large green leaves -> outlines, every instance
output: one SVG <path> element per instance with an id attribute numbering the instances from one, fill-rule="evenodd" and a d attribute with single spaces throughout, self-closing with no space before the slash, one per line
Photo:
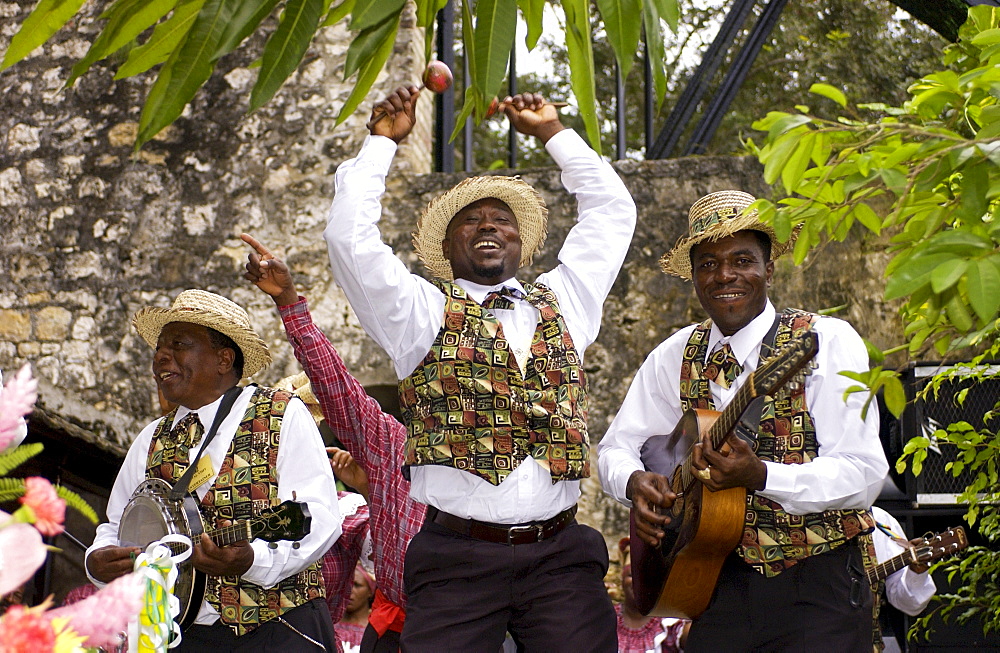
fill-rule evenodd
<path id="1" fill-rule="evenodd" d="M 337 116 L 337 126 L 345 121 L 357 108 L 364 99 L 391 54 L 401 18 L 397 15 L 388 19 L 382 24 L 372 26 L 366 30 L 353 41 L 349 49 L 345 69 L 345 79 L 355 71 L 358 75 L 353 90 Z M 351 72 L 346 72 L 350 68 Z"/>
<path id="2" fill-rule="evenodd" d="M 589 0 L 561 0 L 566 18 L 566 43 L 570 66 L 571 85 L 587 132 L 588 139 L 593 147 L 600 153 L 600 136 L 598 123 L 596 95 L 594 79 L 594 67 L 589 9 Z"/>
<path id="3" fill-rule="evenodd" d="M 543 30 L 543 12 L 545 4 L 545 0 L 518 0 L 517 4 L 520 9 L 527 26 L 526 45 L 529 50 L 534 49 Z"/>
<path id="4" fill-rule="evenodd" d="M 505 77 L 516 33 L 517 7 L 516 0 L 478 0 L 475 6 L 476 12 L 472 48 L 475 52 L 473 63 L 475 72 L 474 85 L 482 94 L 483 98 L 491 98 L 497 95 Z"/>
<path id="5" fill-rule="evenodd" d="M 116 80 L 140 74 L 167 60 L 171 54 L 190 29 L 206 0 L 181 0 L 174 9 L 169 19 L 158 24 L 149 38 L 142 46 L 131 49 L 125 62 L 114 75 Z"/>
<path id="6" fill-rule="evenodd" d="M 435 22 L 438 14 L 447 4 L 447 0 L 416 0 L 417 14 L 417 26 L 425 29 L 425 60 L 429 60 L 433 51 Z"/>
<path id="7" fill-rule="evenodd" d="M 21 60 L 46 41 L 69 21 L 84 4 L 84 0 L 41 0 L 24 22 L 19 30 L 12 38 L 9 46 L 0 65 L 0 70 L 4 70 Z"/>
<path id="8" fill-rule="evenodd" d="M 324 9 L 324 0 L 289 0 L 281 17 L 278 28 L 267 42 L 263 53 L 261 70 L 256 83 L 251 93 L 250 110 L 256 110 L 270 99 L 298 66 L 315 32 Z"/>
<path id="9" fill-rule="evenodd" d="M 180 116 L 185 106 L 211 74 L 216 60 L 212 59 L 227 25 L 243 0 L 206 0 L 191 28 L 164 64 L 150 92 L 141 115 L 136 143 L 137 149 Z"/>
<path id="10" fill-rule="evenodd" d="M 642 0 L 597 0 L 597 5 L 603 20 L 609 43 L 612 45 L 622 77 L 626 77 L 630 71 L 637 52 L 643 22 Z"/>

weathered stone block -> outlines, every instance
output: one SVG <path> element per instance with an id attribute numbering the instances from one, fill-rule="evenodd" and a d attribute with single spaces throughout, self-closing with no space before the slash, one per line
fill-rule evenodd
<path id="1" fill-rule="evenodd" d="M 69 328 L 72 318 L 72 313 L 63 307 L 53 306 L 48 306 L 37 311 L 35 319 L 35 332 L 37 339 L 45 341 L 62 341 L 66 339 L 69 333 Z"/>
<path id="2" fill-rule="evenodd" d="M 26 310 L 10 309 L 2 309 L 0 312 L 0 339 L 15 342 L 23 342 L 29 339 L 32 333 L 32 329 L 30 315 Z"/>

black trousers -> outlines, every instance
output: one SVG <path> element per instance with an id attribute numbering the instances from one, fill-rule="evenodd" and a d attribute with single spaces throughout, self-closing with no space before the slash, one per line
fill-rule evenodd
<path id="1" fill-rule="evenodd" d="M 849 653 L 869 653 L 872 649 L 872 593 L 863 569 L 860 548 L 852 541 L 832 551 L 805 559 L 775 577 L 769 578 L 754 570 L 735 554 L 730 555 L 724 564 L 714 593 L 706 612 L 691 625 L 684 653 L 797 651 Z"/>
<path id="2" fill-rule="evenodd" d="M 330 652 L 339 651 L 330 613 L 325 599 L 314 599 L 284 614 L 281 618 L 296 630 L 277 620 L 271 620 L 243 636 L 237 636 L 231 628 L 220 621 L 210 626 L 193 625 L 184 632 L 180 646 L 171 650 L 180 653 L 196 652 L 227 653 L 286 652 L 310 653 L 324 650 Z M 310 642 L 295 630 L 322 644 L 321 648 Z"/>
<path id="3" fill-rule="evenodd" d="M 603 537 L 594 529 L 575 522 L 554 537 L 537 543 L 513 546 L 486 542 L 459 534 L 430 521 L 410 542 L 405 558 L 404 580 L 408 601 L 400 649 L 405 652 L 434 652 L 449 651 L 498 653 L 509 630 L 520 650 L 531 652 L 568 651 L 617 652 L 616 617 L 603 581 L 608 568 L 608 555 Z"/>

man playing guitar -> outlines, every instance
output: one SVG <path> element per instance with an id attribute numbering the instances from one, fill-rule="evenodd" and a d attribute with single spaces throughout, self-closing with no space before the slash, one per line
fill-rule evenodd
<path id="1" fill-rule="evenodd" d="M 737 487 L 747 489 L 741 536 L 738 522 L 735 550 L 722 554 L 717 584 L 707 583 L 710 600 L 691 628 L 685 651 L 818 650 L 854 651 L 871 650 L 871 597 L 857 540 L 875 526 L 867 510 L 878 494 L 888 467 L 878 437 L 875 405 L 862 417 L 863 394 L 843 395 L 852 382 L 837 372 L 868 369 L 867 353 L 862 340 L 845 321 L 798 311 L 776 312 L 768 298 L 775 260 L 790 244 L 778 242 L 771 227 L 760 222 L 755 211 L 746 211 L 755 198 L 743 192 L 723 191 L 703 197 L 690 208 L 688 235 L 660 260 L 664 271 L 693 281 L 698 298 L 710 320 L 681 330 L 655 349 L 640 368 L 622 406 L 599 446 L 599 473 L 606 492 L 632 508 L 633 532 L 649 546 L 657 546 L 682 519 L 674 507 L 688 501 L 666 475 L 690 453 L 689 472 L 701 496 Z M 791 390 L 791 397 L 765 397 L 743 411 L 744 420 L 751 416 L 744 437 L 730 436 L 722 447 L 713 447 L 706 431 L 689 436 L 675 430 L 687 410 L 722 410 L 775 349 L 810 331 L 818 336 L 818 353 L 802 387 Z M 643 465 L 649 454 L 672 465 L 656 474 Z M 658 436 L 652 452 L 642 446 L 653 436 Z"/>
<path id="2" fill-rule="evenodd" d="M 250 523 L 286 499 L 307 503 L 312 526 L 299 542 L 267 542 L 253 538 L 221 547 L 205 534 L 196 538 L 189 564 L 206 575 L 203 598 L 192 602 L 198 615 L 185 633 L 178 651 L 283 651 L 332 650 L 336 643 L 324 595 L 318 560 L 342 532 L 335 484 L 319 433 L 304 403 L 287 392 L 251 385 L 240 388 L 237 382 L 256 373 L 271 362 L 267 346 L 252 328 L 246 312 L 228 299 L 199 289 L 180 292 L 170 309 L 149 307 L 138 312 L 131 321 L 141 337 L 155 349 L 151 369 L 162 396 L 178 407 L 143 429 L 132 443 L 112 490 L 107 509 L 109 521 L 101 525 L 86 555 L 87 574 L 98 586 L 131 571 L 137 546 L 119 546 L 120 523 L 136 487 L 155 478 L 175 486 L 189 467 L 196 467 L 187 487 L 198 498 L 197 510 L 206 530 L 223 528 L 235 521 Z"/>

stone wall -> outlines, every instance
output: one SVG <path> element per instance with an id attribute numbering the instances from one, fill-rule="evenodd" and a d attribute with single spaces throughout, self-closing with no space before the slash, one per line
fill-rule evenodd
<path id="1" fill-rule="evenodd" d="M 367 386 L 395 384 L 388 358 L 364 333 L 331 275 L 322 236 L 336 166 L 356 152 L 363 138 L 369 104 L 335 130 L 335 117 L 350 90 L 340 79 L 349 35 L 342 27 L 327 30 L 274 101 L 251 116 L 242 115 L 256 73 L 249 66 L 260 47 L 221 61 L 219 70 L 180 120 L 133 157 L 131 146 L 148 80 L 113 80 L 108 70 L 93 70 L 69 90 L 60 90 L 74 58 L 82 54 L 95 27 L 91 16 L 0 77 L 0 368 L 9 372 L 30 361 L 42 385 L 36 420 L 121 456 L 138 430 L 159 413 L 155 387 L 149 370 L 150 351 L 129 326 L 130 316 L 144 305 L 166 306 L 179 291 L 193 286 L 221 293 L 244 305 L 273 350 L 276 362 L 254 380 L 267 384 L 298 370 L 271 301 L 241 278 L 247 250 L 238 234 L 250 231 L 290 264 L 320 326 L 332 337 L 353 373 Z M 593 400 L 591 423 L 595 444 L 606 429 L 646 353 L 676 329 L 703 317 L 690 286 L 659 271 L 657 260 L 685 230 L 687 207 L 704 193 L 731 187 L 769 195 L 756 162 L 750 159 L 702 157 L 615 165 L 639 205 L 639 225 L 625 264 L 606 305 L 601 338 L 585 353 Z M 847 305 L 841 313 L 878 346 L 900 341 L 895 312 L 880 301 L 884 255 L 869 253 L 870 242 L 854 242 L 817 251 L 803 268 L 780 262 L 772 294 L 775 304 L 819 308 Z M 422 104 L 421 127 L 401 149 L 390 173 L 382 230 L 384 238 L 413 272 L 422 272 L 410 245 L 410 232 L 422 205 L 465 175 L 430 174 L 430 102 Z M 519 170 L 544 196 L 551 210 L 548 244 L 525 278 L 551 267 L 575 213 L 575 204 L 562 190 L 557 169 Z M 390 64 L 372 92 L 373 99 L 417 78 L 422 67 L 422 42 L 409 15 Z M 624 530 L 625 511 L 601 494 L 596 478 L 587 483 L 581 516 L 615 542 Z M 34 2 L 0 3 L 0 50 Z"/>

